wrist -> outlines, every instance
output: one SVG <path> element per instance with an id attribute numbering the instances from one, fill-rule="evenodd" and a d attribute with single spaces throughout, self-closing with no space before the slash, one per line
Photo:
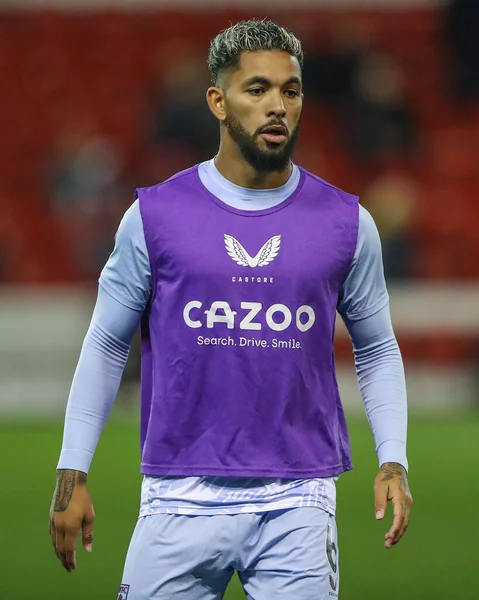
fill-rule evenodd
<path id="1" fill-rule="evenodd" d="M 407 470 L 404 466 L 404 465 L 399 462 L 395 461 L 387 461 L 380 465 L 380 470 L 382 471 L 386 471 L 392 469 L 400 470 L 407 474 Z"/>
<path id="2" fill-rule="evenodd" d="M 62 481 L 66 478 L 72 481 L 76 484 L 85 484 L 87 481 L 87 473 L 78 470 L 72 469 L 57 469 L 57 481 Z"/>

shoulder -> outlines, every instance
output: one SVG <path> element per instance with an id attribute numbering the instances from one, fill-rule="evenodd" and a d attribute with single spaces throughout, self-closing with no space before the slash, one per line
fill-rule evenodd
<path id="1" fill-rule="evenodd" d="M 316 187 L 320 191 L 326 192 L 346 202 L 356 205 L 359 203 L 359 197 L 344 190 L 336 186 L 335 186 L 318 176 L 301 167 L 299 167 L 306 183 L 310 186 Z"/>
<path id="2" fill-rule="evenodd" d="M 358 241 L 358 246 L 365 249 L 368 248 L 378 248 L 380 245 L 380 236 L 375 222 L 372 216 L 365 207 L 359 204 L 359 218 Z"/>
<path id="3" fill-rule="evenodd" d="M 125 212 L 120 222 L 116 235 L 117 241 L 124 241 L 128 239 L 136 238 L 142 230 L 142 222 L 139 203 L 138 199 L 133 202 L 133 203 Z"/>
<path id="4" fill-rule="evenodd" d="M 124 254 L 127 258 L 138 253 L 144 254 L 146 250 L 145 245 L 145 237 L 142 217 L 141 215 L 139 201 L 135 200 L 131 206 L 125 211 L 115 235 L 115 246 L 112 256 L 116 257 Z"/>
<path id="5" fill-rule="evenodd" d="M 147 187 L 137 188 L 135 193 L 137 199 L 139 199 L 141 203 L 150 199 L 157 198 L 165 193 L 168 194 L 175 190 L 197 184 L 198 179 L 198 165 L 194 166 L 177 173 L 163 182 Z"/>

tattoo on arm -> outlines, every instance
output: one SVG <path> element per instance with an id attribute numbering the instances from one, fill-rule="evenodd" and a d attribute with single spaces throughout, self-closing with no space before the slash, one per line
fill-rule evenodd
<path id="1" fill-rule="evenodd" d="M 81 472 L 73 470 L 59 470 L 57 476 L 57 483 L 53 499 L 52 506 L 53 511 L 58 512 L 63 512 L 67 510 L 75 488 L 76 484 L 82 484 L 86 483 L 86 475 Z"/>

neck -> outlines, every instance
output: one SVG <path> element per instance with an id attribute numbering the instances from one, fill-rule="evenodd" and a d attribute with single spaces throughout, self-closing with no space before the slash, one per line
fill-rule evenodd
<path id="1" fill-rule="evenodd" d="M 222 139 L 218 153 L 215 159 L 215 165 L 219 172 L 229 181 L 238 186 L 251 189 L 272 189 L 280 187 L 287 183 L 292 173 L 292 166 L 290 162 L 283 171 L 277 172 L 259 172 L 246 162 L 240 152 L 236 145 L 225 144 Z"/>

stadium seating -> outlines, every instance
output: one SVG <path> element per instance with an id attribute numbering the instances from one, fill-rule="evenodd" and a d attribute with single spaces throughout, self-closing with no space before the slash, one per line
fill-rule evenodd
<path id="1" fill-rule="evenodd" d="M 158 66 L 158 56 L 165 65 L 175 60 L 173 38 L 188 40 L 188 48 L 195 48 L 204 56 L 210 37 L 238 18 L 251 17 L 252 13 L 224 11 L 198 14 L 178 11 L 156 12 L 81 12 L 76 14 L 56 11 L 39 11 L 34 13 L 0 12 L 0 78 L 3 83 L 0 104 L 2 135 L 0 139 L 0 217 L 7 203 L 16 223 L 14 234 L 23 253 L 33 258 L 28 265 L 18 253 L 14 261 L 18 268 L 7 270 L 13 280 L 56 282 L 78 280 L 81 276 L 70 262 L 64 246 L 68 241 L 58 234 L 45 187 L 45 162 L 53 147 L 55 136 L 64 119 L 76 115 L 88 115 L 102 132 L 116 141 L 127 158 L 127 169 L 151 160 L 142 141 L 141 124 L 145 93 Z M 476 164 L 479 151 L 479 108 L 458 106 L 449 97 L 447 75 L 447 54 L 441 36 L 441 19 L 438 10 L 416 9 L 406 11 L 350 12 L 343 18 L 360 23 L 371 32 L 373 46 L 396 57 L 406 71 L 408 100 L 419 120 L 425 151 L 418 164 L 405 167 L 420 187 L 419 218 L 414 231 L 417 259 L 416 276 L 429 279 L 454 278 L 469 279 L 479 277 L 479 223 L 479 171 Z M 327 108 L 309 105 L 305 113 L 301 154 L 308 166 L 348 191 L 359 191 L 370 175 L 346 156 Z M 324 45 L 331 13 L 281 13 L 275 17 L 291 26 L 307 23 L 314 33 L 310 38 Z"/>

